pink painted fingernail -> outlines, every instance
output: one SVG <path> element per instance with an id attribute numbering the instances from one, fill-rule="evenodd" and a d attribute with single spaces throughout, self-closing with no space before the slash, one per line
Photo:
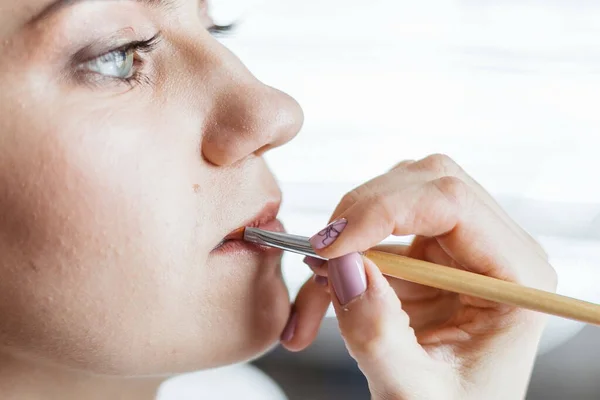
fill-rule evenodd
<path id="1" fill-rule="evenodd" d="M 324 265 L 325 264 L 325 260 L 320 259 L 308 256 L 306 256 L 303 260 L 303 262 L 312 268 L 318 268 Z"/>
<path id="2" fill-rule="evenodd" d="M 314 278 L 315 281 L 318 285 L 323 286 L 328 286 L 328 278 L 323 276 L 317 275 L 315 275 Z"/>
<path id="3" fill-rule="evenodd" d="M 292 311 L 291 316 L 290 316 L 285 328 L 284 329 L 280 339 L 285 342 L 289 341 L 293 338 L 295 331 L 297 323 L 298 315 L 295 309 L 293 307 Z"/>
<path id="4" fill-rule="evenodd" d="M 347 220 L 343 218 L 333 222 L 326 227 L 315 235 L 310 238 L 310 242 L 313 248 L 317 250 L 322 249 L 331 245 L 339 236 L 347 225 Z"/>
<path id="5" fill-rule="evenodd" d="M 352 253 L 339 258 L 329 260 L 328 265 L 328 275 L 340 304 L 345 305 L 366 291 L 367 285 L 365 270 L 361 255 L 357 253 Z"/>

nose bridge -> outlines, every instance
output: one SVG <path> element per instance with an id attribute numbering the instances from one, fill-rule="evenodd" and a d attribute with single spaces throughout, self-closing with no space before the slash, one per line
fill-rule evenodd
<path id="1" fill-rule="evenodd" d="M 231 164 L 252 154 L 258 154 L 288 142 L 297 134 L 303 122 L 303 113 L 297 102 L 286 94 L 264 84 L 254 77 L 246 67 L 228 50 L 220 46 L 211 56 L 211 64 L 206 67 L 210 69 L 208 77 L 213 98 L 204 131 L 202 146 L 203 156 L 212 163 L 219 165 Z"/>

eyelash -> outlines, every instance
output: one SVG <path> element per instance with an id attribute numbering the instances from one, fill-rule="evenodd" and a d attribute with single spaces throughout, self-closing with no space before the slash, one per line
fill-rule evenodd
<path id="1" fill-rule="evenodd" d="M 230 35 L 235 28 L 236 27 L 234 24 L 226 25 L 218 25 L 216 24 L 208 28 L 208 31 L 211 35 L 216 36 L 226 36 Z"/>
<path id="2" fill-rule="evenodd" d="M 160 31 L 152 37 L 146 40 L 132 42 L 117 48 L 111 50 L 104 54 L 105 55 L 118 52 L 134 52 L 135 61 L 134 61 L 136 68 L 132 76 L 126 78 L 112 77 L 101 77 L 102 80 L 106 79 L 128 84 L 131 88 L 139 84 L 148 84 L 152 82 L 149 76 L 141 71 L 140 63 L 144 63 L 139 57 L 140 54 L 148 54 L 155 50 L 162 40 L 162 35 Z M 226 36 L 230 34 L 234 27 L 233 25 L 227 25 L 223 26 L 219 25 L 213 25 L 207 29 L 210 34 L 214 36 Z"/>
<path id="3" fill-rule="evenodd" d="M 118 48 L 113 49 L 104 55 L 119 52 L 133 52 L 135 69 L 132 76 L 126 78 L 112 77 L 102 77 L 102 79 L 107 79 L 120 82 L 125 83 L 132 87 L 138 84 L 151 83 L 149 76 L 141 71 L 141 67 L 144 61 L 139 58 L 140 54 L 148 54 L 155 50 L 162 40 L 162 34 L 159 32 L 147 40 L 131 42 Z"/>

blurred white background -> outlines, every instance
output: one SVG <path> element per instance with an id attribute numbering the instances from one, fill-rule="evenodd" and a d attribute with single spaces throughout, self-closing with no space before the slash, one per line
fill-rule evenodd
<path id="1" fill-rule="evenodd" d="M 508 211 L 543 243 L 560 275 L 559 293 L 600 302 L 600 182 L 600 156 L 600 1 L 588 0 L 454 0 L 408 1 L 402 0 L 213 0 L 215 19 L 220 23 L 239 23 L 232 36 L 221 40 L 262 80 L 293 95 L 304 108 L 307 123 L 294 143 L 267 156 L 283 187 L 285 199 L 282 215 L 289 231 L 309 235 L 322 227 L 339 198 L 349 189 L 381 173 L 402 159 L 414 159 L 438 152 L 449 154 L 498 198 Z M 598 353 L 600 331 L 587 328 L 571 352 L 559 348 L 541 358 L 533 380 L 531 399 L 600 399 L 600 386 L 592 379 L 582 379 L 576 366 L 580 359 L 592 376 L 600 374 L 600 361 L 590 364 L 589 352 Z M 584 325 L 553 319 L 541 350 L 547 353 L 578 333 Z M 309 274 L 295 256 L 286 256 L 285 273 L 293 293 Z M 330 343 L 325 341 L 319 357 L 307 352 L 303 360 L 319 362 L 337 357 L 323 352 Z M 559 369 L 563 362 L 570 367 Z"/>
<path id="2" fill-rule="evenodd" d="M 448 152 L 492 192 L 542 199 L 600 203 L 600 185 L 594 185 L 592 172 L 600 168 L 600 158 L 596 156 L 600 123 L 600 2 L 577 0 L 465 1 L 435 0 L 423 2 L 396 0 L 308 0 L 244 1 L 222 0 L 225 15 L 232 8 L 240 25 L 232 38 L 223 40 L 260 79 L 293 95 L 303 106 L 306 116 L 306 127 L 293 145 L 271 154 L 270 158 L 279 177 L 285 182 L 340 182 L 359 183 L 381 172 L 401 159 L 421 157 L 434 152 Z"/>

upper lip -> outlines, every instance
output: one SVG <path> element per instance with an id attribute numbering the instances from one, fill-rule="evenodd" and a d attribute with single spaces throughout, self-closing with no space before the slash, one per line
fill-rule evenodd
<path id="1" fill-rule="evenodd" d="M 241 228 L 252 227 L 258 227 L 271 221 L 277 218 L 280 208 L 280 202 L 278 201 L 276 202 L 270 202 L 265 205 L 260 212 L 251 219 L 247 221 L 241 226 L 240 226 L 226 236 L 225 239 L 226 241 L 229 235 L 230 236 L 236 232 Z"/>

